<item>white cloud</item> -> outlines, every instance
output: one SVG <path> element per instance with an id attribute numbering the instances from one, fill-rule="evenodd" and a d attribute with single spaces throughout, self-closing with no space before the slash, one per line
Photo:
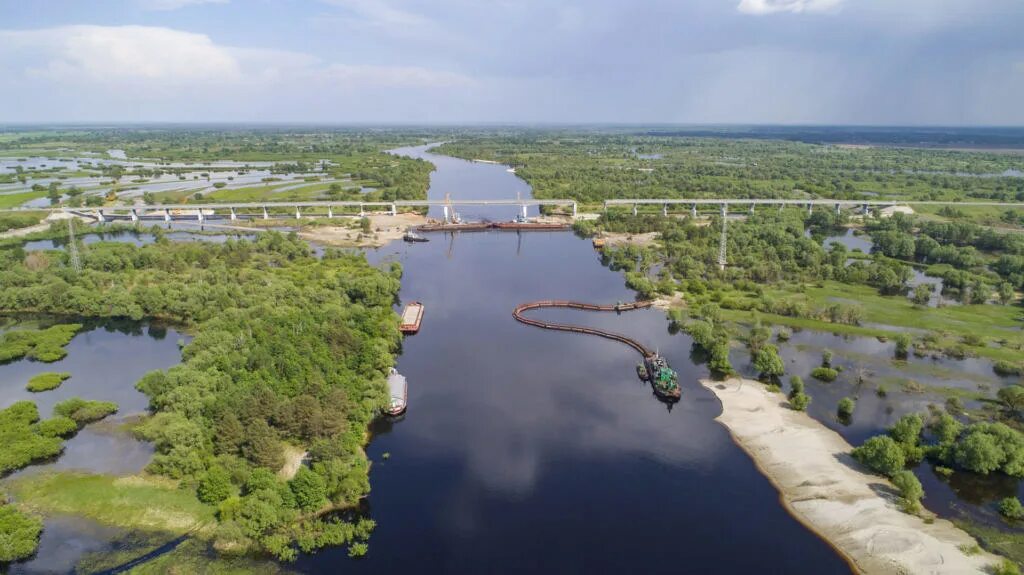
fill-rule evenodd
<path id="1" fill-rule="evenodd" d="M 740 0 L 737 10 L 745 14 L 762 15 L 783 12 L 797 13 L 810 12 L 824 12 L 837 9 L 844 0 Z"/>
<path id="2" fill-rule="evenodd" d="M 229 0 L 140 0 L 142 7 L 149 10 L 170 11 L 190 6 L 208 4 L 223 4 L 229 2 Z"/>
<path id="3" fill-rule="evenodd" d="M 31 79 L 52 81 L 66 85 L 95 85 L 112 90 L 127 86 L 134 90 L 164 92 L 168 87 L 199 84 L 273 90 L 286 84 L 300 82 L 311 83 L 320 88 L 413 87 L 438 88 L 464 86 L 473 83 L 468 77 L 456 73 L 417 66 L 374 66 L 323 61 L 310 55 L 296 52 L 231 47 L 217 44 L 206 35 L 159 27 L 135 26 L 63 26 L 36 30 L 0 30 L 0 44 L 8 48 L 0 53 L 0 69 Z"/>

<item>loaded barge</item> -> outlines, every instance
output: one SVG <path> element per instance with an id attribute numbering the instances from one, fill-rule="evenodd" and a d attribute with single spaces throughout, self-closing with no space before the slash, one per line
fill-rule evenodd
<path id="1" fill-rule="evenodd" d="M 650 382 L 655 393 L 664 400 L 671 401 L 678 401 L 681 397 L 681 389 L 678 383 L 678 374 L 670 367 L 665 359 L 658 354 L 645 355 L 643 362 L 637 364 L 637 373 L 641 380 Z"/>
<path id="2" fill-rule="evenodd" d="M 404 333 L 416 333 L 419 331 L 424 311 L 424 306 L 419 302 L 412 302 L 405 307 L 402 313 L 401 320 L 399 327 L 400 331 Z"/>

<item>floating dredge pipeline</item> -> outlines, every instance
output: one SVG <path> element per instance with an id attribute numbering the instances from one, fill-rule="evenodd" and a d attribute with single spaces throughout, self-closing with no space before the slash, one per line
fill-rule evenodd
<path id="1" fill-rule="evenodd" d="M 513 312 L 514 318 L 519 322 L 541 328 L 594 335 L 621 342 L 633 348 L 646 358 L 655 354 L 636 341 L 623 335 L 593 328 L 540 321 L 524 317 L 521 313 L 536 308 L 556 307 L 577 309 L 589 311 L 613 311 L 618 312 L 651 307 L 652 301 L 644 301 L 604 306 L 571 301 L 557 300 L 543 300 L 518 305 Z"/>
<path id="2" fill-rule="evenodd" d="M 613 311 L 618 312 L 651 307 L 652 301 L 644 301 L 606 306 L 561 300 L 544 300 L 518 305 L 513 312 L 513 317 L 519 322 L 540 328 L 593 335 L 624 343 L 639 352 L 643 357 L 643 362 L 637 365 L 637 375 L 643 380 L 650 382 L 656 395 L 663 401 L 670 404 L 680 400 L 681 394 L 677 373 L 669 367 L 667 361 L 658 354 L 649 350 L 639 342 L 623 335 L 598 329 L 580 326 L 541 321 L 524 317 L 521 313 L 533 309 L 551 307 L 569 308 L 590 311 Z"/>

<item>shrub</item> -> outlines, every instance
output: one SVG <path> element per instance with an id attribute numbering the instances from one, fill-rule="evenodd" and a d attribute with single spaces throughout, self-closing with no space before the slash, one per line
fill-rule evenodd
<path id="1" fill-rule="evenodd" d="M 197 489 L 197 495 L 200 500 L 208 504 L 218 504 L 227 499 L 233 494 L 234 490 L 229 474 L 223 467 L 217 466 L 212 466 L 208 470 L 200 479 Z"/>
<path id="2" fill-rule="evenodd" d="M 92 400 L 85 400 L 75 397 L 60 402 L 54 406 L 54 414 L 67 417 L 75 421 L 80 426 L 100 420 L 118 411 L 117 403 Z"/>
<path id="3" fill-rule="evenodd" d="M 1024 374 L 1024 368 L 1020 364 L 1004 360 L 998 360 L 993 365 L 993 371 L 1000 376 L 1018 376 Z"/>
<path id="4" fill-rule="evenodd" d="M 31 377 L 26 387 L 29 392 L 42 392 L 52 390 L 57 388 L 72 375 L 66 372 L 44 372 Z"/>
<path id="5" fill-rule="evenodd" d="M 837 412 L 839 417 L 843 419 L 849 419 L 852 415 L 856 405 L 855 400 L 849 397 L 845 397 L 840 399 L 837 406 Z"/>
<path id="6" fill-rule="evenodd" d="M 910 336 L 905 333 L 900 333 L 895 336 L 895 355 L 897 358 L 904 359 L 908 356 L 911 340 Z"/>
<path id="7" fill-rule="evenodd" d="M 289 483 L 290 488 L 294 494 L 298 507 L 304 511 L 314 511 L 319 509 L 327 503 L 326 485 L 322 477 L 308 468 L 303 466 L 299 470 L 295 476 Z"/>
<path id="8" fill-rule="evenodd" d="M 368 552 L 368 545 L 363 542 L 354 542 L 349 545 L 348 553 L 349 557 L 353 558 L 357 558 L 365 556 Z"/>
<path id="9" fill-rule="evenodd" d="M 900 470 L 892 476 L 891 481 L 899 490 L 905 506 L 906 510 L 911 512 L 919 510 L 920 505 L 920 500 L 924 495 L 923 487 L 915 475 L 910 470 Z"/>
<path id="10" fill-rule="evenodd" d="M 790 404 L 793 409 L 797 411 L 805 411 L 811 401 L 810 396 L 802 392 L 791 396 L 790 397 Z"/>
<path id="11" fill-rule="evenodd" d="M 754 362 L 755 367 L 763 377 L 777 377 L 783 375 L 785 371 L 785 366 L 777 348 L 773 345 L 768 344 L 762 346 L 755 355 Z"/>
<path id="12" fill-rule="evenodd" d="M 1012 497 L 1007 497 L 1000 501 L 999 506 L 999 511 L 1005 518 L 1015 520 L 1024 518 L 1024 508 L 1018 498 L 1010 496 Z"/>
<path id="13" fill-rule="evenodd" d="M 887 476 L 892 476 L 897 472 L 903 469 L 905 465 L 905 457 L 902 449 L 891 437 L 881 435 L 870 438 L 863 444 L 853 450 L 852 455 L 860 462 L 876 473 Z"/>
<path id="14" fill-rule="evenodd" d="M 823 382 L 832 382 L 839 376 L 838 371 L 828 367 L 818 367 L 811 371 L 811 376 L 816 379 Z"/>
<path id="15" fill-rule="evenodd" d="M 43 525 L 40 519 L 22 513 L 9 505 L 0 505 L 0 565 L 29 558 L 36 552 Z"/>
<path id="16" fill-rule="evenodd" d="M 53 418 L 39 422 L 38 427 L 39 434 L 46 437 L 59 437 L 66 438 L 75 434 L 78 430 L 78 424 L 73 420 L 67 417 L 57 416 Z"/>

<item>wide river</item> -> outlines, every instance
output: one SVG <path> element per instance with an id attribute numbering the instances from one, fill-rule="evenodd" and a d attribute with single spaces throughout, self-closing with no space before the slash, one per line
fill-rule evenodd
<path id="1" fill-rule="evenodd" d="M 369 254 L 372 261 L 398 260 L 404 265 L 401 298 L 427 306 L 421 333 L 406 339 L 397 367 L 410 381 L 408 413 L 399 421 L 378 425 L 368 451 L 373 464 L 368 512 L 377 523 L 367 558 L 350 562 L 341 548 L 302 558 L 294 567 L 306 572 L 439 573 L 517 572 L 560 573 L 849 573 L 849 568 L 826 543 L 808 531 L 781 508 L 776 491 L 713 418 L 721 411 L 717 400 L 695 381 L 706 373 L 689 361 L 690 338 L 669 334 L 664 312 L 652 310 L 613 314 L 535 310 L 535 316 L 597 326 L 627 334 L 662 352 L 679 371 L 685 396 L 669 411 L 635 375 L 636 352 L 624 345 L 593 337 L 541 330 L 515 322 L 511 311 L 520 302 L 551 298 L 610 303 L 635 299 L 620 275 L 603 267 L 589 242 L 568 233 L 486 233 L 432 236 L 429 244 L 393 245 Z M 502 198 L 529 197 L 530 187 L 503 166 L 469 162 L 432 154 L 422 145 L 394 152 L 426 159 L 438 166 L 431 178 L 430 198 Z M 510 219 L 516 211 L 462 210 L 465 218 Z"/>

